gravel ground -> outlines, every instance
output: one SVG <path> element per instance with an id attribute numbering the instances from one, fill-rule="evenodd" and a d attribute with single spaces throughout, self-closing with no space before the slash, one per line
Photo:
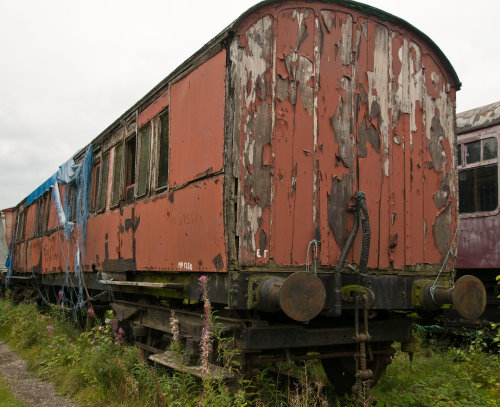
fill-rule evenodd
<path id="1" fill-rule="evenodd" d="M 0 377 L 5 384 L 19 400 L 27 406 L 32 407 L 78 407 L 78 405 L 72 401 L 57 395 L 52 383 L 42 381 L 33 377 L 27 370 L 25 361 L 19 358 L 4 342 L 0 341 Z"/>

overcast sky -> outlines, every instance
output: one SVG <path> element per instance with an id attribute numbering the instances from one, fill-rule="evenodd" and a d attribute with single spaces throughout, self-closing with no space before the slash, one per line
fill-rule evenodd
<path id="1" fill-rule="evenodd" d="M 254 0 L 201 0 L 181 1 L 159 0 L 87 0 L 83 1 L 63 0 L 0 0 L 0 209 L 14 206 L 57 170 L 58 166 L 96 136 L 181 63 L 222 30 L 247 9 L 258 2 Z M 467 1 L 457 0 L 366 0 L 367 4 L 377 7 L 406 20 L 429 36 L 441 49 L 452 63 L 463 85 L 457 97 L 457 112 L 464 111 L 500 100 L 500 61 L 499 30 L 500 0 Z"/>

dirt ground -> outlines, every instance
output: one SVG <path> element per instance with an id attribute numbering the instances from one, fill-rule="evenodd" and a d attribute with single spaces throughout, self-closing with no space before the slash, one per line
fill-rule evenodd
<path id="1" fill-rule="evenodd" d="M 72 401 L 57 395 L 52 383 L 42 381 L 33 377 L 27 370 L 25 361 L 19 358 L 4 342 L 0 341 L 0 378 L 4 383 L 21 402 L 30 407 L 78 407 L 78 405 Z"/>

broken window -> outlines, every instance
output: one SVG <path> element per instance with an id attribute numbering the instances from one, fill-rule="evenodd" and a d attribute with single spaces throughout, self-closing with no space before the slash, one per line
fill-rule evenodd
<path id="1" fill-rule="evenodd" d="M 494 136 L 480 140 L 460 145 L 458 150 L 459 156 L 459 165 L 461 165 L 459 172 L 459 213 L 486 212 L 495 210 L 498 206 L 498 183 L 497 140 Z"/>
<path id="2" fill-rule="evenodd" d="M 133 198 L 135 179 L 135 173 L 136 151 L 136 139 L 135 135 L 126 141 L 125 166 L 125 200 L 129 201 Z"/>
<path id="3" fill-rule="evenodd" d="M 115 147 L 114 152 L 113 178 L 113 182 L 111 202 L 111 206 L 115 206 L 119 203 L 120 197 L 121 188 L 122 168 L 123 148 L 123 144 L 121 143 Z"/>
<path id="4" fill-rule="evenodd" d="M 159 160 L 158 171 L 158 188 L 161 188 L 167 186 L 168 180 L 168 168 L 169 150 L 169 112 L 168 109 L 165 113 L 160 116 L 160 126 L 159 133 L 158 154 Z"/>
<path id="5" fill-rule="evenodd" d="M 147 194 L 148 177 L 149 159 L 150 143 L 151 125 L 149 124 L 141 129 L 139 135 L 139 159 L 138 166 L 137 189 L 137 197 Z"/>
<path id="6" fill-rule="evenodd" d="M 103 210 L 106 206 L 106 199 L 107 183 L 108 173 L 109 157 L 109 153 L 107 153 L 102 156 L 102 168 L 100 176 L 100 183 L 99 187 L 97 204 L 96 209 L 98 212 Z"/>

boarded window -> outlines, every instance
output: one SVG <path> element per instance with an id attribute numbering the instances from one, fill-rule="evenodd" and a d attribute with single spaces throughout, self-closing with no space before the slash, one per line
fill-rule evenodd
<path id="1" fill-rule="evenodd" d="M 465 151 L 465 162 L 459 173 L 459 213 L 488 212 L 497 209 L 498 205 L 498 174 L 497 151 L 497 138 L 491 137 L 461 145 L 459 151 Z"/>
<path id="2" fill-rule="evenodd" d="M 151 125 L 149 124 L 140 130 L 140 141 L 139 160 L 138 167 L 137 190 L 137 196 L 142 196 L 147 193 L 148 177 L 149 159 L 150 143 Z"/>
<path id="3" fill-rule="evenodd" d="M 113 185 L 111 201 L 111 206 L 116 206 L 119 202 L 120 199 L 122 171 L 123 148 L 123 144 L 120 144 L 115 147 L 113 175 Z"/>
<path id="4" fill-rule="evenodd" d="M 168 180 L 168 168 L 169 131 L 169 114 L 168 109 L 160 118 L 160 126 L 159 149 L 159 155 L 158 178 L 158 188 L 167 186 Z"/>
<path id="5" fill-rule="evenodd" d="M 109 153 L 105 153 L 102 158 L 102 167 L 100 179 L 100 183 L 98 195 L 98 200 L 96 210 L 100 211 L 104 209 L 106 205 L 107 180 L 108 176 L 109 156 Z"/>

